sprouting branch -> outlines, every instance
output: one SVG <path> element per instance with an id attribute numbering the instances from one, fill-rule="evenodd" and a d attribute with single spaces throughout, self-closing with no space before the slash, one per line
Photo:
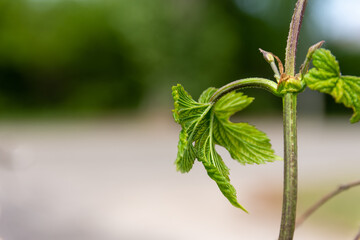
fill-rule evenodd
<path id="1" fill-rule="evenodd" d="M 277 56 L 270 52 L 268 52 L 260 48 L 259 49 L 261 53 L 262 53 L 264 58 L 270 65 L 275 75 L 274 76 L 278 83 L 280 81 L 281 75 L 283 72 L 283 66 L 281 61 Z M 280 72 L 279 70 L 275 63 L 275 59 L 276 59 L 279 65 L 280 68 Z"/>
<path id="2" fill-rule="evenodd" d="M 299 35 L 304 13 L 306 8 L 307 2 L 307 0 L 298 0 L 296 5 L 290 26 L 289 33 L 287 41 L 286 53 L 285 66 L 285 72 L 287 75 L 294 76 L 295 72 L 295 67 L 296 53 Z"/>
<path id="3" fill-rule="evenodd" d="M 335 196 L 351 188 L 358 186 L 360 186 L 360 180 L 353 182 L 339 186 L 338 188 L 333 191 L 329 193 L 323 197 L 317 202 L 313 205 L 306 211 L 305 210 L 304 214 L 299 217 L 296 222 L 296 227 L 298 227 L 311 215 L 317 210 L 324 204 Z M 360 236 L 360 235 L 355 239 L 358 239 L 359 240 Z"/>

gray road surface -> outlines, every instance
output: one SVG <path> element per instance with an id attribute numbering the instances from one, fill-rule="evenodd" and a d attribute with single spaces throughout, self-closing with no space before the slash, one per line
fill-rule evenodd
<path id="1" fill-rule="evenodd" d="M 249 239 L 277 239 L 281 210 L 282 162 L 259 166 L 242 166 L 233 161 L 223 149 L 219 149 L 231 170 L 231 180 L 238 192 L 238 199 L 251 213 L 245 214 L 230 205 L 206 174 L 201 164 L 197 163 L 189 174 L 176 173 L 174 165 L 179 127 L 167 115 L 158 117 L 139 117 L 92 121 L 0 123 L 0 240 L 161 240 L 224 239 L 228 240 Z M 347 119 L 334 119 L 326 122 L 321 119 L 299 119 L 299 164 L 300 190 L 326 182 L 337 184 L 354 180 L 360 176 L 360 125 L 351 125 Z M 357 227 L 350 227 L 346 230 L 305 224 L 297 233 L 295 239 L 334 240 L 352 239 L 356 235 Z M 277 153 L 282 156 L 282 120 L 275 118 L 254 118 L 249 120 L 269 135 Z M 359 215 L 359 221 L 355 226 L 360 226 L 360 206 L 353 206 Z"/>

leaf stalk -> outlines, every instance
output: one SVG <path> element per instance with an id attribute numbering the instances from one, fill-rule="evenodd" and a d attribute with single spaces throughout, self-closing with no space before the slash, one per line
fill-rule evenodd
<path id="1" fill-rule="evenodd" d="M 215 103 L 217 101 L 223 96 L 228 93 L 233 91 L 236 90 L 247 88 L 259 88 L 264 89 L 279 97 L 283 97 L 282 96 L 277 90 L 277 84 L 274 82 L 268 79 L 262 78 L 244 78 L 246 79 L 242 79 L 234 81 L 218 89 L 213 95 L 210 99 L 210 103 L 211 102 Z"/>

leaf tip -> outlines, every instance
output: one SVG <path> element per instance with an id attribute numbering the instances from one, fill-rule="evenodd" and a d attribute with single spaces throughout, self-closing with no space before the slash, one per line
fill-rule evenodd
<path id="1" fill-rule="evenodd" d="M 236 204 L 238 205 L 233 205 L 236 207 L 240 209 L 246 213 L 249 214 L 249 213 L 243 206 L 238 203 Z"/>
<path id="2" fill-rule="evenodd" d="M 311 46 L 308 51 L 307 56 L 307 57 L 311 59 L 312 56 L 317 49 L 320 49 L 325 42 L 326 41 L 321 41 Z"/>
<path id="3" fill-rule="evenodd" d="M 355 112 L 357 113 L 354 113 L 350 120 L 350 121 L 352 124 L 356 123 L 360 121 L 360 113 L 359 112 Z"/>

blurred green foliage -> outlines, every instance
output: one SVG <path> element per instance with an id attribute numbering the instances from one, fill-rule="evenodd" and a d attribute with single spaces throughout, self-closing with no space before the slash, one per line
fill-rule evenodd
<path id="1" fill-rule="evenodd" d="M 171 101 L 170 90 L 171 86 L 181 82 L 195 98 L 208 86 L 218 87 L 229 82 L 243 77 L 258 76 L 272 78 L 272 72 L 258 52 L 259 47 L 273 52 L 283 59 L 288 27 L 295 1 L 281 0 L 254 1 L 240 0 L 131 0 L 94 0 L 90 1 L 68 0 L 0 0 L 0 107 L 1 115 L 44 113 L 99 114 L 147 107 L 152 105 L 169 106 Z M 251 95 L 257 98 L 255 106 L 271 111 L 281 109 L 279 100 L 264 92 L 251 90 Z M 309 45 L 305 33 L 302 37 L 305 45 Z"/>
<path id="2" fill-rule="evenodd" d="M 42 111 L 71 110 L 88 111 L 112 109 L 137 106 L 144 91 L 141 79 L 144 73 L 140 64 L 133 59 L 128 44 L 112 24 L 108 15 L 110 9 L 101 4 L 68 2 L 50 3 L 32 3 L 25 1 L 1 1 L 0 10 L 0 106 L 3 111 Z"/>

